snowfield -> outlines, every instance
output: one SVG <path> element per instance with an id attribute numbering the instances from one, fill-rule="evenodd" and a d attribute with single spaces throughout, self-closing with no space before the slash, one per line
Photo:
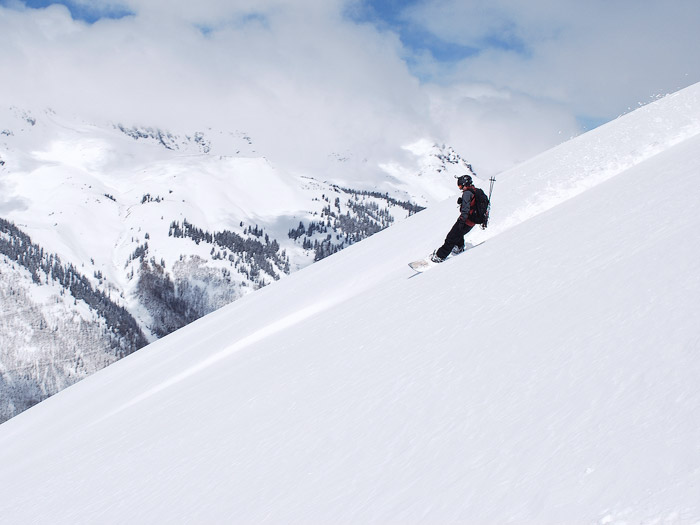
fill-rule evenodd
<path id="1" fill-rule="evenodd" d="M 699 268 L 700 85 L 695 85 L 590 132 L 497 177 L 490 229 L 474 229 L 466 240 L 484 244 L 416 276 L 406 264 L 438 247 L 457 215 L 454 196 L 365 240 L 239 300 L 146 347 L 0 425 L 0 514 L 7 523 L 504 523 L 700 523 L 700 272 Z"/>

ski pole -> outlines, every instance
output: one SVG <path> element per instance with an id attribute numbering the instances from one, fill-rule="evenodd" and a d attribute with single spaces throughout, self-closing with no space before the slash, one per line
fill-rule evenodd
<path id="1" fill-rule="evenodd" d="M 496 181 L 495 177 L 492 176 L 489 180 L 490 182 L 490 188 L 488 197 L 489 201 L 488 208 L 487 206 L 486 222 L 482 225 L 482 229 L 486 229 L 486 228 L 488 224 L 491 205 L 491 200 L 493 188 Z"/>

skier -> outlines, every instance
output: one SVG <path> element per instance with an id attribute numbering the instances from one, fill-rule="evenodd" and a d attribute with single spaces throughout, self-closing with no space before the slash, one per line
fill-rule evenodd
<path id="1" fill-rule="evenodd" d="M 431 261 L 438 263 L 442 263 L 450 253 L 458 254 L 464 251 L 465 247 L 464 237 L 473 227 L 476 224 L 468 218 L 470 213 L 475 190 L 471 176 L 467 175 L 462 175 L 457 180 L 457 184 L 463 195 L 457 200 L 460 207 L 460 215 L 456 222 L 448 233 L 445 240 L 444 244 L 431 255 Z"/>

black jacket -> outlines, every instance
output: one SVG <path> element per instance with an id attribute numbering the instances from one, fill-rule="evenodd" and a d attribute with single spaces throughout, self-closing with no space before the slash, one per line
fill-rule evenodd
<path id="1" fill-rule="evenodd" d="M 473 226 L 476 224 L 469 220 L 469 213 L 471 208 L 471 204 L 474 197 L 474 187 L 467 187 L 463 192 L 461 199 L 460 210 L 460 215 L 459 220 L 466 222 L 469 226 Z"/>

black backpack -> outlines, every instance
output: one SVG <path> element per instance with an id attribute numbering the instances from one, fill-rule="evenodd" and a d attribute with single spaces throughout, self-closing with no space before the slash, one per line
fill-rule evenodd
<path id="1" fill-rule="evenodd" d="M 489 199 L 483 190 L 479 188 L 473 188 L 473 197 L 470 205 L 469 220 L 477 224 L 481 224 L 484 229 L 488 223 L 489 203 Z"/>

